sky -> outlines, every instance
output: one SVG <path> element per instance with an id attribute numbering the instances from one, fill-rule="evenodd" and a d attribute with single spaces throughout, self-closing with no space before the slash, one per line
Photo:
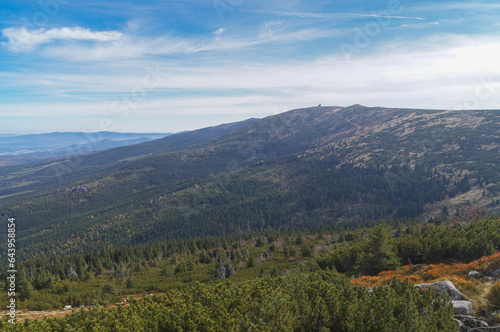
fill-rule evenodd
<path id="1" fill-rule="evenodd" d="M 242 120 L 253 117 L 260 118 L 298 108 L 317 105 L 346 106 L 353 105 L 440 109 L 500 109 L 500 4 L 493 1 L 435 1 L 395 0 L 381 1 L 229 0 L 121 1 L 101 0 L 3 0 L 0 9 L 0 134 L 22 134 L 60 131 L 177 132 Z"/>

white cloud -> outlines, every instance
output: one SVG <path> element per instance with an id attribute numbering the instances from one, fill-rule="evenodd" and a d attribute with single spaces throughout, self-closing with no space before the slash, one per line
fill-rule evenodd
<path id="1" fill-rule="evenodd" d="M 443 12 L 451 10 L 457 10 L 480 11 L 498 11 L 500 8 L 500 4 L 496 3 L 481 3 L 477 1 L 471 2 L 465 2 L 461 1 L 459 2 L 445 2 L 441 3 L 437 2 L 426 2 L 421 4 L 417 4 L 411 7 L 411 9 L 420 11 L 425 12 Z"/>
<path id="2" fill-rule="evenodd" d="M 375 18 L 398 19 L 421 20 L 425 20 L 425 18 L 417 17 L 400 16 L 396 15 L 391 15 L 389 11 L 386 13 L 382 12 L 378 13 L 325 13 L 298 12 L 272 11 L 268 13 L 280 16 L 287 16 L 303 18 L 311 18 L 326 19 L 337 18 L 350 18 L 354 17 L 363 18 Z"/>
<path id="3" fill-rule="evenodd" d="M 79 27 L 68 28 L 68 27 L 61 28 L 30 30 L 25 27 L 19 28 L 7 28 L 2 30 L 2 35 L 8 39 L 8 41 L 2 44 L 10 51 L 15 52 L 22 52 L 34 50 L 39 45 L 50 43 L 56 40 L 79 40 L 104 41 L 113 41 L 118 40 L 124 35 L 120 32 L 116 31 L 93 31 Z"/>
<path id="4" fill-rule="evenodd" d="M 41 50 L 40 54 L 48 58 L 63 59 L 67 61 L 92 61 L 130 59 L 143 59 L 149 56 L 166 56 L 176 54 L 191 54 L 210 51 L 240 51 L 254 47 L 272 44 L 274 48 L 282 44 L 311 41 L 322 38 L 328 38 L 337 35 L 338 31 L 313 28 L 301 29 L 291 29 L 279 22 L 267 22 L 262 25 L 260 31 L 255 35 L 248 35 L 242 36 L 240 31 L 230 35 L 222 27 L 209 36 L 202 38 L 183 38 L 168 36 L 152 38 L 120 34 L 120 38 L 110 39 L 108 43 L 96 43 L 91 45 L 79 43 L 69 43 L 61 45 L 48 45 Z M 39 45 L 32 42 L 31 45 Z M 29 50 L 25 46 L 24 50 Z"/>
<path id="5" fill-rule="evenodd" d="M 157 86 L 147 90 L 147 95 L 130 109 L 130 113 L 140 116 L 232 114 L 260 116 L 299 107 L 318 104 L 346 106 L 357 103 L 372 106 L 427 108 L 497 108 L 500 103 L 500 68 L 496 65 L 500 54 L 500 37 L 445 35 L 435 35 L 418 41 L 388 44 L 376 53 L 354 57 L 349 62 L 340 55 L 333 55 L 315 60 L 286 60 L 271 63 L 244 63 L 233 59 L 229 65 L 216 65 L 207 60 L 194 65 L 192 60 L 158 60 L 163 78 Z M 126 62 L 113 68 L 114 72 L 105 72 L 98 64 L 93 74 L 49 74 L 28 72 L 21 74 L 0 75 L 0 84 L 30 84 L 42 93 L 56 96 L 57 103 L 42 101 L 18 104 L 2 104 L 2 115 L 34 117 L 40 114 L 64 117 L 71 114 L 86 116 L 112 116 L 111 104 L 117 98 L 131 98 L 144 81 L 150 61 L 136 61 L 132 67 Z M 85 95 L 93 97 L 92 103 L 84 100 Z M 67 96 L 64 105 L 59 97 L 63 95 Z M 106 63 L 106 70 L 112 70 Z M 176 130 L 187 129 L 179 126 Z"/>

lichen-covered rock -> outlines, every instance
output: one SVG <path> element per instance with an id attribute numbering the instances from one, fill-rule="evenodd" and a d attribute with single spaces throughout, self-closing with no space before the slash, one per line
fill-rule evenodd
<path id="1" fill-rule="evenodd" d="M 470 328 L 462 327 L 460 331 L 469 332 L 500 332 L 500 326 L 496 326 L 492 327 L 486 327 Z"/>
<path id="2" fill-rule="evenodd" d="M 472 312 L 472 303 L 469 301 L 456 300 L 452 300 L 452 302 L 454 310 L 455 315 L 470 315 Z"/>
<path id="3" fill-rule="evenodd" d="M 479 278 L 480 276 L 479 272 L 477 271 L 470 271 L 467 275 L 468 278 Z"/>
<path id="4" fill-rule="evenodd" d="M 496 270 L 490 274 L 490 277 L 496 278 L 500 278 L 500 269 L 498 269 Z"/>
<path id="5" fill-rule="evenodd" d="M 472 316 L 464 315 L 456 315 L 455 318 L 456 319 L 460 321 L 462 326 L 468 328 L 488 327 L 488 324 L 484 321 Z"/>
<path id="6" fill-rule="evenodd" d="M 460 291 L 454 286 L 452 282 L 448 281 L 441 281 L 432 283 L 424 284 L 418 284 L 414 286 L 420 289 L 430 287 L 434 289 L 438 292 L 442 292 L 448 294 L 451 300 L 461 300 L 464 298 Z"/>

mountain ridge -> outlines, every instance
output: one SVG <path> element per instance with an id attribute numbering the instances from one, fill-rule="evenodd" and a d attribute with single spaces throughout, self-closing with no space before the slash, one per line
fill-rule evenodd
<path id="1" fill-rule="evenodd" d="M 483 205 L 488 212 L 499 212 L 500 174 L 497 150 L 500 146 L 500 114 L 496 111 L 461 111 L 373 108 L 355 105 L 347 108 L 324 106 L 294 110 L 239 125 L 215 136 L 209 134 L 199 141 L 191 132 L 178 146 L 172 142 L 172 136 L 162 139 L 180 148 L 131 161 L 107 173 L 95 174 L 91 177 L 60 188 L 69 194 L 55 195 L 56 188 L 25 201 L 14 200 L 7 207 L 5 215 L 17 215 L 24 225 L 20 236 L 31 243 L 29 250 L 69 250 L 69 244 L 84 251 L 107 244 L 139 243 L 196 236 L 271 230 L 334 227 L 340 223 L 364 223 L 377 219 L 442 218 L 470 204 Z M 47 243 L 59 238 L 69 238 L 65 243 Z M 71 188 L 83 185 L 86 189 L 73 192 Z M 140 150 L 152 141 L 133 147 Z M 29 211 L 37 211 L 36 217 Z"/>
<path id="2" fill-rule="evenodd" d="M 182 149 L 195 145 L 227 132 L 235 128 L 251 123 L 255 119 L 249 119 L 244 121 L 205 128 L 193 131 L 175 134 L 162 138 L 128 146 L 118 147 L 94 153 L 72 155 L 66 158 L 57 158 L 52 160 L 35 162 L 17 166 L 8 166 L 0 167 L 0 200 L 15 196 L 29 195 L 33 192 L 70 184 L 75 181 L 81 180 L 121 167 L 134 160 L 160 153 Z M 27 183 L 19 187 L 18 182 Z"/>

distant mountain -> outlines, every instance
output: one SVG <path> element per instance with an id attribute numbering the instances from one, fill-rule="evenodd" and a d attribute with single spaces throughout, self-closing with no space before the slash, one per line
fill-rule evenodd
<path id="1" fill-rule="evenodd" d="M 57 148 L 53 146 L 48 150 L 19 150 L 12 152 L 0 153 L 0 166 L 6 166 L 17 165 L 50 159 L 73 156 L 79 154 L 89 154 L 117 147 L 137 144 L 153 140 L 155 138 L 147 137 L 140 137 L 131 139 L 119 140 L 104 139 L 93 142 L 89 142 L 78 144 L 69 145 Z M 168 137 L 169 134 L 162 134 Z"/>
<path id="2" fill-rule="evenodd" d="M 315 107 L 295 110 L 263 119 L 175 135 L 162 139 L 85 156 L 62 178 L 77 181 L 58 185 L 54 173 L 65 161 L 19 169 L 3 169 L 0 192 L 4 197 L 4 215 L 15 215 L 21 219 L 19 237 L 30 243 L 27 252 L 89 250 L 112 244 L 139 243 L 178 238 L 269 230 L 283 230 L 327 228 L 340 223 L 366 223 L 378 219 L 442 218 L 468 206 L 483 205 L 488 212 L 500 212 L 500 111 L 461 111 L 398 109 L 354 105 L 349 107 Z M 34 191 L 21 200 L 19 192 Z"/>
<path id="3" fill-rule="evenodd" d="M 80 132 L 55 132 L 54 133 L 21 135 L 10 135 L 0 136 L 0 158 L 0 166 L 7 164 L 4 159 L 9 156 L 22 156 L 27 155 L 26 160 L 48 159 L 48 158 L 66 155 L 76 154 L 83 150 L 87 153 L 96 152 L 100 150 L 114 147 L 137 143 L 172 135 L 169 133 L 127 133 L 105 132 L 86 133 Z M 10 158 L 11 162 L 21 160 L 23 158 Z M 135 142 L 132 140 L 141 140 Z"/>
<path id="4" fill-rule="evenodd" d="M 252 123 L 256 119 L 250 119 L 244 121 L 175 134 L 160 139 L 152 140 L 138 144 L 133 144 L 145 139 L 140 137 L 133 141 L 124 140 L 109 142 L 110 138 L 124 138 L 129 134 L 111 133 L 96 133 L 98 138 L 109 137 L 91 145 L 88 149 L 81 145 L 69 155 L 64 154 L 64 158 L 54 153 L 55 159 L 14 166 L 0 167 L 0 200 L 14 196 L 19 197 L 39 191 L 57 187 L 94 176 L 120 167 L 137 159 L 158 154 L 185 149 L 204 142 Z M 91 148 L 103 149 L 122 144 L 127 145 L 95 153 L 88 153 Z M 55 133 L 56 137 L 61 133 Z M 69 150 L 68 146 L 65 151 Z"/>

